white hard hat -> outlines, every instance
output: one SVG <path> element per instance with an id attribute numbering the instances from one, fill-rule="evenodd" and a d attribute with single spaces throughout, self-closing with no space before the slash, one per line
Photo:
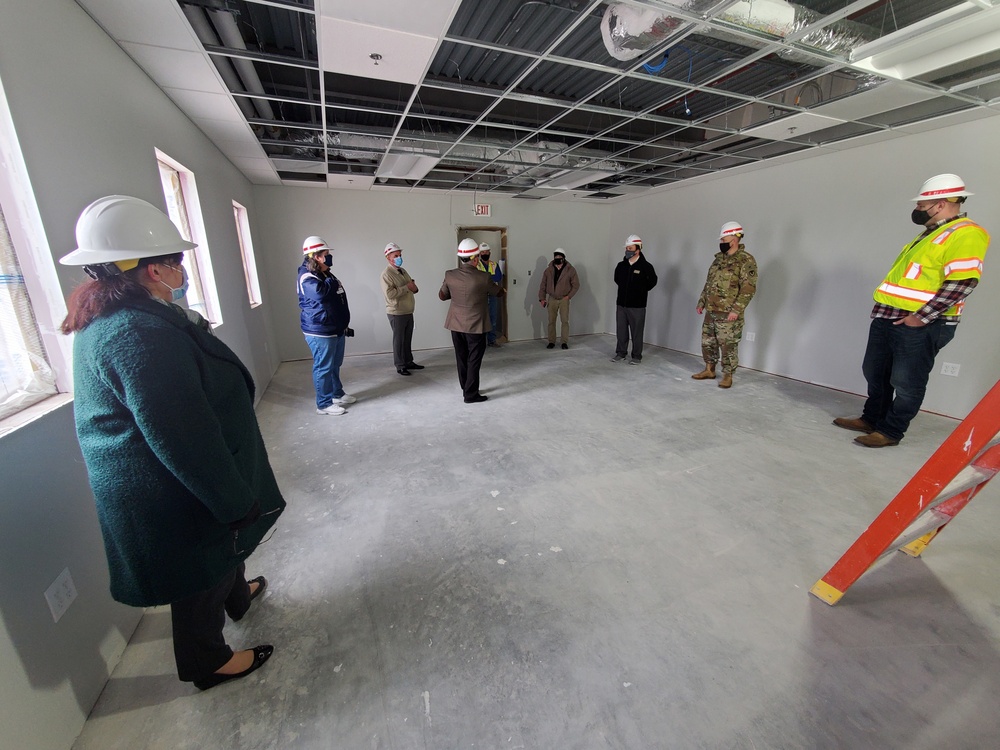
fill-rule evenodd
<path id="1" fill-rule="evenodd" d="M 926 181 L 921 187 L 919 195 L 911 200 L 917 202 L 971 196 L 975 194 L 967 191 L 963 179 L 955 174 L 946 173 L 934 176 Z"/>
<path id="2" fill-rule="evenodd" d="M 481 253 L 487 253 L 491 252 L 491 248 L 489 244 L 485 242 L 479 243 L 479 249 Z"/>
<path id="3" fill-rule="evenodd" d="M 728 222 L 723 224 L 720 231 L 720 238 L 723 238 L 734 235 L 743 235 L 744 230 L 741 224 L 737 222 Z"/>
<path id="4" fill-rule="evenodd" d="M 324 250 L 333 250 L 327 244 L 323 238 L 315 235 L 313 235 L 308 237 L 303 241 L 302 250 L 303 255 L 306 255 Z"/>
<path id="5" fill-rule="evenodd" d="M 474 239 L 466 238 L 461 241 L 458 246 L 457 253 L 458 257 L 471 257 L 479 253 L 479 244 Z"/>
<path id="6" fill-rule="evenodd" d="M 389 242 L 385 247 L 384 254 L 387 258 L 392 252 L 402 252 L 402 248 L 397 245 L 393 242 Z"/>
<path id="7" fill-rule="evenodd" d="M 76 225 L 76 237 L 78 248 L 60 259 L 61 264 L 75 266 L 101 266 L 105 264 L 116 264 L 119 272 L 135 267 L 139 259 L 180 253 L 198 246 L 194 243 L 184 240 L 176 227 L 165 213 L 148 202 L 130 196 L 112 195 L 95 200 L 81 212 Z M 102 275 L 113 275 L 117 271 L 107 267 Z"/>
<path id="8" fill-rule="evenodd" d="M 626 241 L 625 246 L 626 248 L 630 245 L 642 245 L 642 240 L 639 236 L 635 234 L 631 234 Z"/>

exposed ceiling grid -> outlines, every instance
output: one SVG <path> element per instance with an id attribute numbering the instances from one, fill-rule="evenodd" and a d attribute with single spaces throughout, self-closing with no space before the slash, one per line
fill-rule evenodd
<path id="1" fill-rule="evenodd" d="M 141 15 L 128 0 L 77 0 L 254 183 L 378 190 L 469 190 L 541 200 L 615 200 L 732 169 L 755 169 L 774 159 L 794 159 L 1000 113 L 1000 0 L 459 0 L 146 0 Z"/>

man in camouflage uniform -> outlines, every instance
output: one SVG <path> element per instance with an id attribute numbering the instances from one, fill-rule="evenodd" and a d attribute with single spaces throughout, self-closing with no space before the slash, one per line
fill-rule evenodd
<path id="1" fill-rule="evenodd" d="M 694 380 L 714 379 L 721 349 L 723 376 L 719 388 L 731 388 L 733 374 L 738 365 L 738 347 L 744 327 L 744 310 L 756 292 L 757 266 L 754 257 L 745 251 L 745 245 L 740 242 L 744 229 L 738 222 L 728 222 L 721 228 L 719 250 L 710 267 L 704 288 L 699 298 L 696 309 L 699 315 L 708 310 L 702 329 L 702 346 L 705 369 L 691 376 Z"/>

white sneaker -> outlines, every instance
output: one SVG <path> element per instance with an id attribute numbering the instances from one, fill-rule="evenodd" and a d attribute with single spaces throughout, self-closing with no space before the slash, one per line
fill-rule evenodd
<path id="1" fill-rule="evenodd" d="M 334 403 L 322 409 L 317 408 L 317 414 L 322 415 L 342 415 L 346 413 L 346 409 Z"/>
<path id="2" fill-rule="evenodd" d="M 344 395 L 338 398 L 334 398 L 333 404 L 344 405 L 348 405 L 356 403 L 357 398 L 345 393 Z"/>

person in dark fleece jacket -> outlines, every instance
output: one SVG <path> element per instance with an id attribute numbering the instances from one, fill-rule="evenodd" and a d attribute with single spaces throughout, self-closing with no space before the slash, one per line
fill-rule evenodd
<path id="1" fill-rule="evenodd" d="M 657 284 L 657 278 L 654 268 L 642 255 L 642 239 L 634 234 L 629 236 L 625 244 L 625 257 L 617 265 L 614 272 L 614 280 L 618 288 L 616 303 L 616 327 L 617 331 L 616 354 L 611 361 L 618 363 L 626 360 L 630 336 L 632 343 L 632 352 L 629 365 L 638 365 L 642 358 L 644 325 L 648 292 Z"/>
<path id="2" fill-rule="evenodd" d="M 74 333 L 75 425 L 92 487 L 107 555 L 113 599 L 134 607 L 170 604 L 177 676 L 202 690 L 251 673 L 264 664 L 274 650 L 269 644 L 233 653 L 223 637 L 225 614 L 238 621 L 268 586 L 264 576 L 246 581 L 245 562 L 286 506 L 273 475 L 254 411 L 254 382 L 234 352 L 212 334 L 205 320 L 175 305 L 188 290 L 182 252 L 196 246 L 183 240 L 168 217 L 148 202 L 125 196 L 107 196 L 85 208 L 76 226 L 78 249 L 61 259 L 64 264 L 82 266 L 91 279 L 78 286 L 70 296 L 63 333 Z"/>

